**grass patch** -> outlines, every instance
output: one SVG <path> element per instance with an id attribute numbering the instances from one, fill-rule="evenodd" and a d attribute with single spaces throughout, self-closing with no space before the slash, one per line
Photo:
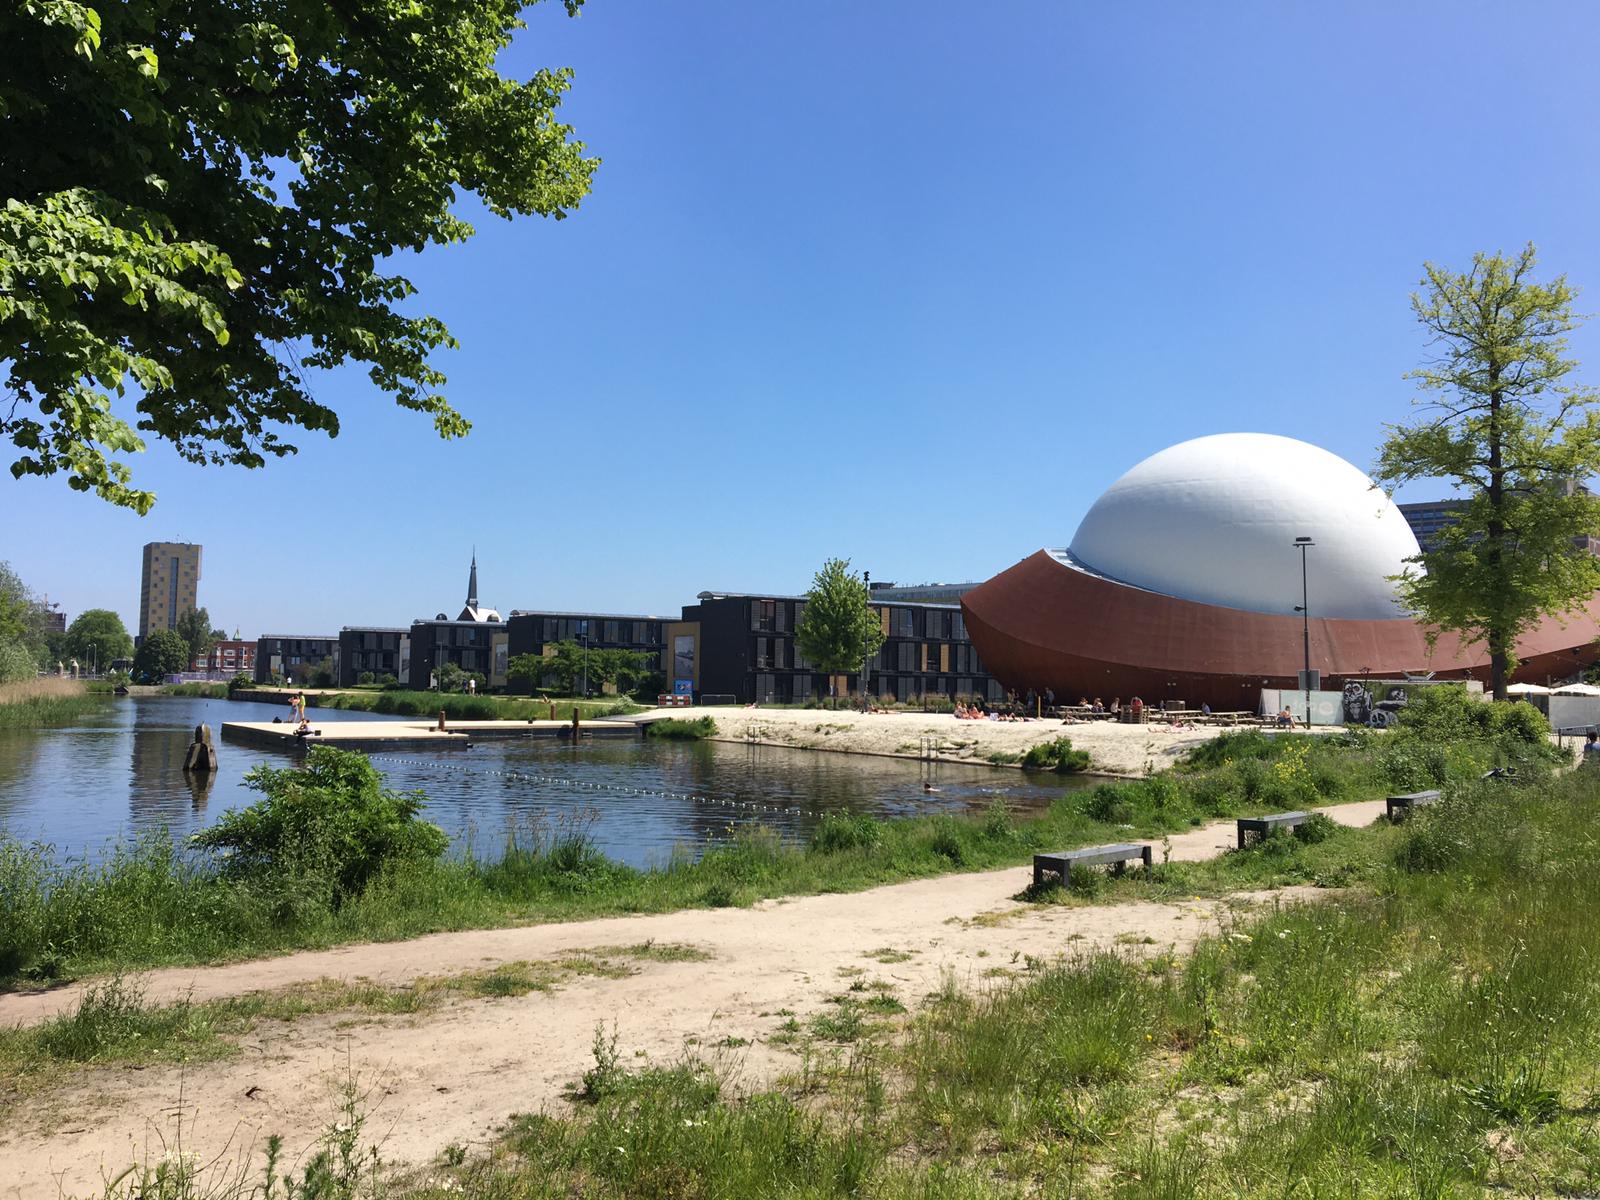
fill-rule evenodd
<path id="1" fill-rule="evenodd" d="M 224 682 L 186 682 L 178 684 L 165 684 L 160 687 L 160 694 L 166 696 L 194 697 L 216 699 L 226 699 L 229 695 L 228 684 Z"/>
<path id="2" fill-rule="evenodd" d="M 28 729 L 69 724 L 101 708 L 107 701 L 107 696 L 91 693 L 82 682 L 57 678 L 22 681 L 0 685 L 0 729 Z"/>
<path id="3" fill-rule="evenodd" d="M 702 740 L 716 735 L 717 729 L 714 719 L 708 715 L 693 719 L 685 719 L 668 717 L 649 722 L 645 727 L 645 737 L 672 740 Z"/>
<path id="4" fill-rule="evenodd" d="M 535 720 L 554 719 L 570 721 L 575 710 L 582 720 L 643 712 L 646 708 L 625 699 L 597 701 L 567 700 L 550 701 L 527 697 L 498 696 L 402 690 L 324 692 L 313 697 L 317 707 L 362 711 L 413 717 L 435 717 L 441 709 L 453 720 Z"/>
<path id="5" fill-rule="evenodd" d="M 1038 744 L 1030 748 L 1022 757 L 1021 764 L 1025 770 L 1052 770 L 1058 773 L 1075 773 L 1087 770 L 1091 764 L 1090 755 L 1085 751 L 1073 749 L 1070 738 L 1061 737 L 1052 741 Z"/>
<path id="6" fill-rule="evenodd" d="M 86 989 L 73 1011 L 37 1024 L 0 1030 L 0 1095 L 29 1093 L 59 1080 L 66 1072 L 80 1067 L 206 1061 L 236 1054 L 237 1039 L 267 1021 L 288 1022 L 310 1016 L 339 1013 L 391 1016 L 430 1012 L 453 1000 L 492 1000 L 550 991 L 577 977 L 622 978 L 638 973 L 640 961 L 700 961 L 711 956 L 690 946 L 644 943 L 630 946 L 600 947 L 547 960 L 519 961 L 446 975 L 422 976 L 401 985 L 321 979 L 214 1001 L 148 1004 L 141 984 L 118 975 Z"/>

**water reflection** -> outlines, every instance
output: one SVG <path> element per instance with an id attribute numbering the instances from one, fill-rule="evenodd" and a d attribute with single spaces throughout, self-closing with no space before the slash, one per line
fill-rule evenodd
<path id="1" fill-rule="evenodd" d="M 458 846 L 497 854 L 509 832 L 588 825 L 603 852 L 636 865 L 662 861 L 678 846 L 697 849 L 735 830 L 762 823 L 789 839 L 805 839 L 826 810 L 890 815 L 983 807 L 997 800 L 1023 808 L 1045 804 L 1069 785 L 1054 778 L 1036 779 L 1019 772 L 736 744 L 594 739 L 576 748 L 561 740 L 481 741 L 472 751 L 406 752 L 373 755 L 392 786 L 423 791 L 427 815 L 448 831 Z M 197 723 L 210 723 L 215 736 L 224 720 L 271 720 L 277 707 L 186 698 L 148 698 L 112 704 L 76 728 L 0 734 L 0 829 L 21 838 L 53 841 L 63 852 L 96 854 L 112 839 L 163 825 L 182 837 L 214 819 L 218 812 L 253 801 L 242 778 L 258 762 L 288 765 L 294 756 L 216 740 L 220 767 L 214 774 L 184 774 L 182 766 Z M 368 719 L 366 714 L 328 712 L 318 720 Z M 925 795 L 921 785 L 931 779 L 940 791 Z"/>

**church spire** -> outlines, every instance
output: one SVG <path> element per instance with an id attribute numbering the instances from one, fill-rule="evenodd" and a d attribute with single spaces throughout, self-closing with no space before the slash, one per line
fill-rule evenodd
<path id="1" fill-rule="evenodd" d="M 468 592 L 466 602 L 467 608 L 478 608 L 478 589 L 475 550 L 474 546 L 469 577 Z"/>

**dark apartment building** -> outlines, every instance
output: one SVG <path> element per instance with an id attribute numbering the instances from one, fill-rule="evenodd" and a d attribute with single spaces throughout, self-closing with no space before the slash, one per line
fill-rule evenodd
<path id="1" fill-rule="evenodd" d="M 1437 549 L 1439 533 L 1457 521 L 1461 512 L 1468 506 L 1468 501 L 1459 499 L 1400 504 L 1398 507 L 1410 526 L 1422 551 L 1429 552 Z M 1600 537 L 1592 535 L 1579 535 L 1573 539 L 1575 547 L 1600 556 Z M 1570 482 L 1563 485 L 1569 495 L 1574 491 L 1587 492 L 1587 488 L 1580 484 Z"/>
<path id="2" fill-rule="evenodd" d="M 804 610 L 805 597 L 702 592 L 695 605 L 684 607 L 682 620 L 664 625 L 665 651 L 673 690 L 690 690 L 702 697 L 731 696 L 739 702 L 797 703 L 860 691 L 860 670 L 831 678 L 806 661 L 795 643 L 794 628 Z M 926 695 L 1003 698 L 1004 690 L 986 671 L 968 637 L 958 605 L 909 602 L 874 603 L 886 639 L 868 667 L 870 693 L 908 703 Z"/>
<path id="3" fill-rule="evenodd" d="M 357 683 L 363 673 L 370 672 L 376 679 L 388 675 L 398 680 L 400 673 L 402 642 L 410 631 L 402 627 L 347 627 L 341 629 L 339 636 L 339 662 L 338 683 L 346 688 Z"/>
<path id="4" fill-rule="evenodd" d="M 668 619 L 658 616 L 630 614 L 551 612 L 513 610 L 507 623 L 509 658 L 529 654 L 543 656 L 548 648 L 557 642 L 570 641 L 596 649 L 619 649 L 650 653 L 660 658 L 663 647 L 663 626 Z M 528 683 L 518 680 L 515 690 L 528 691 Z"/>
<path id="5" fill-rule="evenodd" d="M 314 669 L 325 662 L 330 663 L 336 679 L 338 675 L 339 638 L 332 635 L 263 635 L 256 641 L 254 661 L 254 680 L 259 683 L 268 683 L 277 676 L 293 676 L 295 667 L 306 666 Z"/>
<path id="6" fill-rule="evenodd" d="M 1460 512 L 1468 506 L 1465 500 L 1444 500 L 1403 504 L 1398 505 L 1423 551 L 1428 552 L 1436 548 L 1438 534 L 1458 521 Z"/>
<path id="7" fill-rule="evenodd" d="M 507 645 L 507 626 L 501 621 L 436 619 L 414 621 L 405 639 L 400 658 L 400 682 L 415 690 L 426 690 L 434 673 L 446 663 L 453 663 L 464 671 L 482 673 L 488 687 L 502 687 L 506 684 Z"/>

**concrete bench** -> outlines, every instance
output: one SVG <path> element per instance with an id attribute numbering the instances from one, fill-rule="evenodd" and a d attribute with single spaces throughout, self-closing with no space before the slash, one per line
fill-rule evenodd
<path id="1" fill-rule="evenodd" d="M 1237 818 L 1237 843 L 1239 849 L 1245 849 L 1248 834 L 1254 833 L 1260 839 L 1265 839 L 1273 830 L 1292 828 L 1304 823 L 1310 818 L 1311 814 L 1305 811 L 1293 811 L 1254 817 L 1245 817 Z"/>
<path id="2" fill-rule="evenodd" d="M 1150 845 L 1131 843 L 1099 846 L 1052 853 L 1036 854 L 1033 859 L 1034 886 L 1042 885 L 1045 871 L 1054 871 L 1059 875 L 1063 887 L 1070 884 L 1071 868 L 1110 864 L 1115 875 L 1124 872 L 1126 862 L 1136 858 L 1141 860 L 1147 873 L 1152 865 L 1152 851 Z"/>
<path id="3" fill-rule="evenodd" d="M 1435 788 L 1411 793 L 1394 795 L 1386 797 L 1386 815 L 1392 823 L 1398 819 L 1400 814 L 1408 815 L 1416 808 L 1433 804 L 1440 799 L 1441 792 Z"/>

